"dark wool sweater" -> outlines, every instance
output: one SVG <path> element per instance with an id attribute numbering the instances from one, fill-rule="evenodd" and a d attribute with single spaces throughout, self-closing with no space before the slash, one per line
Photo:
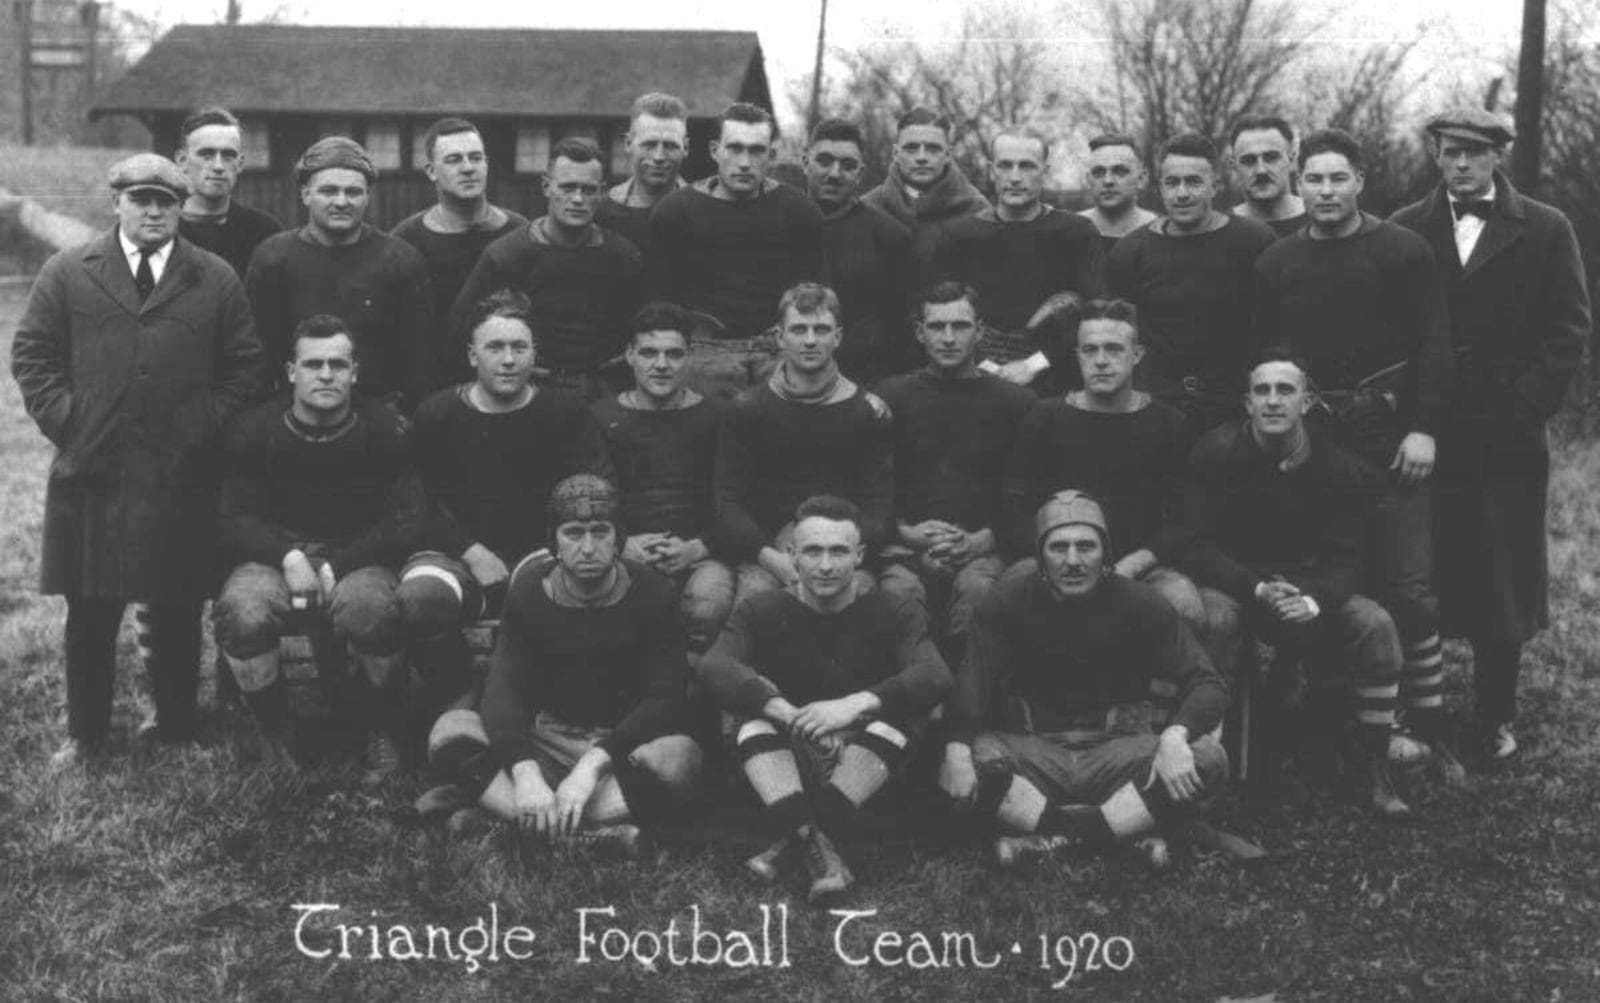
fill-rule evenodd
<path id="1" fill-rule="evenodd" d="M 870 383 L 917 366 L 921 353 L 911 334 L 909 318 L 915 287 L 916 264 L 912 256 L 910 230 L 889 216 L 854 200 L 839 212 L 823 216 L 824 255 L 831 285 L 840 299 L 845 336 L 836 357 L 842 371 L 857 382 Z"/>
<path id="2" fill-rule="evenodd" d="M 944 377 L 926 369 L 886 379 L 876 390 L 893 412 L 896 517 L 909 525 L 935 518 L 958 525 L 970 532 L 986 528 L 1000 530 L 1000 485 L 1023 418 L 1037 398 L 1031 391 L 986 374 L 960 379 Z"/>
<path id="3" fill-rule="evenodd" d="M 730 337 L 751 337 L 765 331 L 777 322 L 776 309 L 783 292 L 800 281 L 827 282 L 823 253 L 821 212 L 805 194 L 779 182 L 751 199 L 728 200 L 715 197 L 709 190 L 716 177 L 669 193 L 656 205 L 650 224 L 661 268 L 653 294 L 719 319 Z"/>
<path id="4" fill-rule="evenodd" d="M 268 238 L 282 232 L 283 226 L 276 218 L 260 210 L 233 202 L 226 213 L 219 217 L 208 217 L 199 221 L 182 216 L 179 225 L 179 234 L 194 244 L 222 257 L 242 280 L 246 276 L 249 263 L 255 249 Z"/>
<path id="5" fill-rule="evenodd" d="M 468 277 L 451 310 L 449 327 L 464 368 L 470 333 L 467 329 L 472 304 L 498 289 L 507 288 L 527 294 L 532 304 L 531 318 L 537 341 L 537 365 L 543 368 L 592 372 L 625 351 L 632 317 L 641 304 L 644 292 L 643 259 L 636 247 L 618 235 L 594 227 L 589 243 L 575 247 L 553 245 L 536 234 L 537 222 L 513 230 L 488 245 Z"/>
<path id="6" fill-rule="evenodd" d="M 712 487 L 721 403 L 707 397 L 690 407 L 667 410 L 646 410 L 624 407 L 616 397 L 606 397 L 590 406 L 616 471 L 617 485 L 622 494 L 622 520 L 629 533 L 666 532 L 685 540 L 700 539 L 711 548 L 716 524 Z"/>
<path id="7" fill-rule="evenodd" d="M 358 398 L 347 422 L 333 431 L 311 429 L 293 420 L 288 399 L 278 397 L 241 415 L 228 429 L 225 448 L 225 473 L 220 511 L 223 546 L 230 565 L 255 562 L 277 567 L 295 546 L 328 561 L 339 576 L 372 564 L 398 569 L 418 547 L 425 504 L 420 480 L 409 462 L 406 423 L 391 408 Z"/>
<path id="8" fill-rule="evenodd" d="M 445 334 L 449 313 L 468 277 L 486 247 L 500 237 L 529 223 L 521 214 L 505 210 L 507 218 L 502 226 L 492 229 L 478 229 L 457 233 L 438 233 L 426 227 L 424 218 L 429 210 L 425 209 L 408 217 L 391 229 L 390 233 L 415 247 L 422 256 L 429 271 L 435 304 L 432 328 L 444 372 L 458 373 L 462 379 L 468 378 L 464 346 L 458 351 L 453 350 L 454 344 Z"/>
<path id="9" fill-rule="evenodd" d="M 862 519 L 862 537 L 870 552 L 886 539 L 892 516 L 893 468 L 893 430 L 887 409 L 863 391 L 835 404 L 809 405 L 783 400 L 764 383 L 744 390 L 723 410 L 715 472 L 716 511 L 732 559 L 753 562 L 762 547 L 771 544 L 779 531 L 793 520 L 796 507 L 809 496 L 827 493 L 843 497 L 858 505 Z"/>
<path id="10" fill-rule="evenodd" d="M 1056 492 L 1069 489 L 1084 490 L 1101 502 L 1108 524 L 1113 559 L 1143 548 L 1151 550 L 1163 565 L 1179 558 L 1186 544 L 1182 518 L 1183 472 L 1192 441 L 1186 420 L 1178 410 L 1155 399 L 1135 413 L 1111 414 L 1083 411 L 1060 396 L 1036 402 L 1023 421 L 1007 471 L 1004 490 L 1007 516 L 1006 544 L 1015 556 L 1031 555 L 1035 547 L 1034 517 L 1039 505 Z"/>
<path id="11" fill-rule="evenodd" d="M 292 333 L 298 322 L 317 314 L 331 314 L 344 320 L 352 330 L 359 360 L 361 391 L 374 398 L 397 394 L 407 414 L 434 385 L 433 299 L 426 264 L 419 253 L 406 242 L 362 224 L 358 240 L 352 245 L 324 246 L 314 241 L 303 228 L 272 235 L 255 250 L 247 273 L 246 287 L 261 339 L 277 380 L 283 380 L 284 363 L 292 357 Z"/>
<path id="12" fill-rule="evenodd" d="M 1287 218 L 1264 221 L 1266 225 L 1270 227 L 1279 238 L 1288 236 L 1304 228 L 1308 223 L 1308 215 L 1303 212 L 1301 214 Z"/>
<path id="13" fill-rule="evenodd" d="M 1210 431 L 1196 444 L 1188 464 L 1184 517 L 1193 541 L 1181 568 L 1200 584 L 1220 589 L 1246 605 L 1254 602 L 1254 587 L 1277 574 L 1312 596 L 1324 612 L 1336 612 L 1363 584 L 1366 523 L 1372 507 L 1375 472 L 1336 446 L 1317 429 L 1311 429 L 1311 453 L 1306 463 L 1287 473 L 1258 446 L 1245 422 L 1231 422 Z"/>
<path id="14" fill-rule="evenodd" d="M 1046 206 L 1043 215 L 1026 222 L 1003 222 L 990 210 L 980 215 L 953 221 L 946 229 L 935 255 L 934 270 L 937 278 L 962 281 L 978 290 L 984 322 L 1003 331 L 1019 331 L 1048 297 L 1067 290 L 1089 299 L 1104 295 L 1100 234 L 1092 222 L 1082 217 Z"/>
<path id="15" fill-rule="evenodd" d="M 1363 214 L 1360 230 L 1346 239 L 1315 240 L 1305 228 L 1274 243 L 1258 260 L 1261 299 L 1257 329 L 1259 338 L 1284 343 L 1310 365 L 1311 375 L 1322 391 L 1351 390 L 1364 378 L 1395 363 L 1410 362 L 1405 375 L 1396 381 L 1398 412 L 1378 428 L 1354 430 L 1345 444 L 1386 469 L 1402 436 L 1412 430 L 1436 434 L 1441 404 L 1452 370 L 1449 321 L 1432 251 L 1425 239 L 1406 228 Z"/>
<path id="16" fill-rule="evenodd" d="M 530 733 L 541 710 L 570 725 L 613 729 L 598 745 L 618 762 L 641 743 L 687 730 L 686 693 L 688 680 L 685 638 L 678 619 L 675 589 L 655 571 L 630 561 L 626 567 L 632 583 L 620 602 L 610 606 L 576 608 L 558 605 L 546 594 L 543 576 L 520 574 L 512 582 L 505 601 L 496 646 L 491 656 L 480 712 L 495 757 L 505 770 L 536 757 L 537 747 Z"/>
<path id="17" fill-rule="evenodd" d="M 650 220 L 655 206 L 630 206 L 614 200 L 608 195 L 600 200 L 595 209 L 595 222 L 605 229 L 620 235 L 631 243 L 640 251 L 645 263 L 646 274 L 652 274 L 656 264 L 653 253 L 653 241 Z"/>
<path id="18" fill-rule="evenodd" d="M 1167 235 L 1148 225 L 1128 234 L 1117 246 L 1105 266 L 1110 295 L 1130 301 L 1137 307 L 1141 339 L 1147 350 L 1140 369 L 1152 388 L 1165 399 L 1180 387 L 1184 376 L 1197 376 L 1207 391 L 1237 394 L 1254 348 L 1251 308 L 1257 258 L 1277 239 L 1266 224 L 1229 215 L 1226 225 L 1214 231 L 1186 236 Z"/>
<path id="19" fill-rule="evenodd" d="M 1157 593 L 1145 584 L 1109 575 L 1086 597 L 1060 599 L 1038 575 L 1000 581 L 977 608 L 971 656 L 960 665 L 956 695 L 950 707 L 954 740 L 970 743 L 983 728 L 1044 733 L 1072 730 L 1103 731 L 1105 715 L 1113 708 L 1162 698 L 1176 689 L 1176 706 L 1169 723 L 1187 727 L 1192 740 L 1214 729 L 1227 707 L 1227 689 L 1181 616 Z M 1015 714 L 1018 700 L 1026 710 L 1020 721 Z"/>
<path id="20" fill-rule="evenodd" d="M 474 543 L 482 543 L 510 567 L 531 551 L 550 545 L 545 513 L 553 487 L 571 473 L 590 472 L 609 478 L 613 473 L 597 428 L 581 395 L 554 388 L 542 388 L 528 405 L 512 413 L 485 413 L 469 405 L 467 394 L 472 384 L 462 384 L 433 393 L 417 411 L 412 437 L 415 462 L 429 494 L 426 546 L 458 557 Z"/>
<path id="21" fill-rule="evenodd" d="M 924 718 L 951 692 L 952 676 L 929 636 L 924 613 L 917 603 L 896 603 L 877 591 L 861 595 L 839 612 L 825 613 L 812 609 L 787 589 L 750 596 L 735 609 L 714 646 L 704 655 L 697 674 L 722 709 L 743 718 L 761 717 L 765 703 L 780 695 L 796 706 L 862 691 L 873 692 L 883 703 L 877 717 L 904 725 Z"/>

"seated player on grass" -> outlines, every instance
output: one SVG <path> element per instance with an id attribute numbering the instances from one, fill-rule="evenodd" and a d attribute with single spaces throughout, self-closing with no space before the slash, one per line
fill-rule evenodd
<path id="1" fill-rule="evenodd" d="M 626 357 L 633 374 L 634 387 L 594 403 L 590 408 L 617 471 L 617 483 L 622 492 L 622 516 L 630 530 L 625 555 L 664 574 L 680 591 L 679 606 L 693 656 L 702 653 L 714 642 L 734 604 L 734 570 L 712 554 L 721 549 L 712 494 L 712 481 L 722 403 L 686 386 L 692 316 L 685 309 L 666 302 L 652 302 L 635 314 Z"/>
<path id="2" fill-rule="evenodd" d="M 1027 855 L 1068 847 L 1132 841 L 1153 867 L 1163 868 L 1169 859 L 1162 828 L 1223 788 L 1228 774 L 1227 755 L 1213 734 L 1227 706 L 1227 689 L 1181 616 L 1151 587 L 1112 572 L 1106 560 L 1112 545 L 1101 506 L 1083 493 L 1066 490 L 1046 501 L 1034 518 L 1040 573 L 1004 579 L 979 607 L 970 655 L 961 669 L 939 784 L 958 809 L 992 818 L 1011 833 L 996 840 L 996 859 L 1004 867 Z M 1157 703 L 1169 694 L 1176 700 L 1170 716 Z"/>
<path id="3" fill-rule="evenodd" d="M 686 647 L 671 584 L 648 567 L 621 557 L 626 538 L 616 489 L 602 477 L 580 473 L 558 483 L 550 499 L 548 517 L 556 563 L 527 559 L 512 573 L 480 709 L 451 709 L 439 718 L 429 739 L 434 768 L 455 776 L 463 804 L 475 803 L 494 817 L 519 824 L 544 841 L 599 843 L 632 853 L 640 836 L 639 827 L 668 815 L 693 786 L 700 771 L 702 751 L 688 734 Z M 481 816 L 465 806 L 450 821 L 455 829 Z"/>
<path id="4" fill-rule="evenodd" d="M 799 504 L 790 552 L 798 580 L 789 588 L 760 593 L 740 603 L 699 668 L 699 677 L 732 720 L 735 751 L 778 841 L 746 864 L 762 880 L 774 881 L 790 847 L 802 849 L 814 903 L 844 892 L 855 880 L 831 839 L 851 828 L 860 810 L 911 760 L 930 714 L 951 689 L 951 675 L 929 637 L 921 607 L 892 600 L 881 591 L 862 592 L 855 572 L 864 552 L 859 515 L 852 502 L 822 495 Z"/>
<path id="5" fill-rule="evenodd" d="M 269 755 L 283 751 L 291 732 L 287 693 L 280 673 L 279 638 L 308 630 L 337 714 L 359 710 L 360 726 L 369 735 L 367 784 L 375 786 L 395 777 L 400 768 L 397 738 L 405 716 L 407 671 L 397 589 L 399 568 L 417 543 L 425 500 L 407 450 L 407 422 L 374 399 L 352 396 L 359 370 L 353 334 L 341 318 L 316 314 L 296 326 L 286 368 L 291 396 L 273 399 L 238 417 L 227 433 L 220 523 L 225 556 L 233 568 L 213 609 L 217 643 L 267 738 Z M 346 647 L 356 670 L 351 678 L 342 674 Z"/>

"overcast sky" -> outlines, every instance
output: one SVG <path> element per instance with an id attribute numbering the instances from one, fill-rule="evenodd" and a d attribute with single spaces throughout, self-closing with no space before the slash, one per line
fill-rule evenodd
<path id="1" fill-rule="evenodd" d="M 820 0 L 620 0 L 583 4 L 486 2 L 475 4 L 454 4 L 432 0 L 243 0 L 245 20 L 257 20 L 281 9 L 281 21 L 316 24 L 427 25 L 473 27 L 686 28 L 754 29 L 759 32 L 779 113 L 788 114 L 791 87 L 812 65 Z M 1365 44 L 1425 35 L 1411 62 L 1430 89 L 1466 82 L 1476 91 L 1516 46 L 1521 6 L 1516 0 L 1345 0 L 1332 3 L 1298 4 L 1308 15 L 1330 19 L 1319 37 L 1331 43 Z M 853 48 L 891 38 L 912 36 L 933 41 L 952 32 L 973 0 L 830 0 L 828 35 L 829 47 Z M 1098 48 L 1095 38 L 1080 25 L 1090 22 L 1086 0 L 1010 0 L 1009 7 L 1034 12 L 1064 54 L 1082 46 Z M 119 6 L 144 14 L 167 26 L 185 22 L 214 23 L 221 20 L 226 0 L 117 0 Z"/>

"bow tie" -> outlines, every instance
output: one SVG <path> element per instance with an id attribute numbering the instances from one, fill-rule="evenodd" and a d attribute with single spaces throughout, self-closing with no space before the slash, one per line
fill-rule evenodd
<path id="1" fill-rule="evenodd" d="M 1476 216 L 1486 221 L 1490 218 L 1493 205 L 1492 199 L 1480 199 L 1469 201 L 1456 201 L 1451 203 L 1454 217 L 1458 221 L 1466 216 Z"/>

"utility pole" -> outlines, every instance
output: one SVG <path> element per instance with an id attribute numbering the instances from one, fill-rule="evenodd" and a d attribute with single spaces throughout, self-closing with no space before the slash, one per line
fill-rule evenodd
<path id="1" fill-rule="evenodd" d="M 1546 24 L 1546 0 L 1524 0 L 1522 32 L 1514 116 L 1516 136 L 1511 159 L 1511 181 L 1516 188 L 1525 193 L 1536 193 L 1539 181 L 1540 167 Z"/>
<path id="2" fill-rule="evenodd" d="M 34 140 L 32 97 L 32 0 L 14 0 L 14 12 L 19 29 L 18 34 L 20 46 L 20 106 L 23 144 L 32 147 Z"/>
<path id="3" fill-rule="evenodd" d="M 821 0 L 819 21 L 810 104 L 807 126 L 807 139 L 811 129 L 815 127 L 820 118 L 820 105 L 822 88 L 828 0 Z"/>

